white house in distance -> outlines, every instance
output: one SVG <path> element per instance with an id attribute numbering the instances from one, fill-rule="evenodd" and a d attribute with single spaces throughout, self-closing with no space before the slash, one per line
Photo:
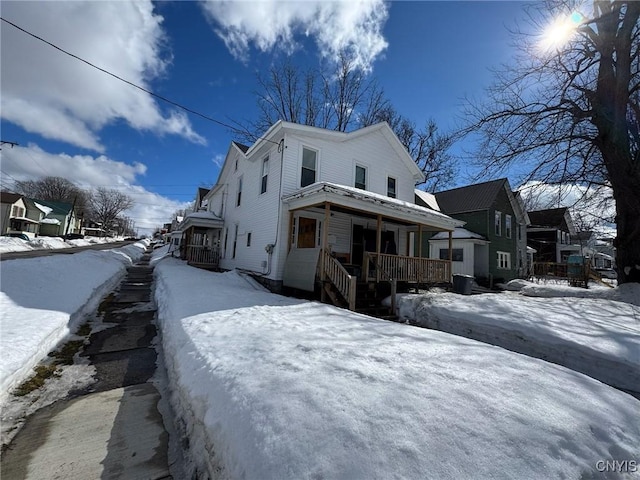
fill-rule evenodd
<path id="1" fill-rule="evenodd" d="M 424 229 L 451 233 L 464 223 L 434 210 L 416 205 L 414 199 L 414 186 L 425 178 L 387 123 L 382 123 L 347 133 L 279 121 L 249 148 L 232 141 L 217 182 L 201 201 L 199 211 L 186 216 L 180 228 L 183 234 L 183 257 L 195 264 L 211 264 L 222 269 L 239 269 L 249 271 L 276 291 L 282 286 L 311 291 L 318 287 L 336 303 L 355 308 L 357 284 L 373 289 L 379 283 L 449 283 L 451 279 L 451 261 L 414 257 L 410 239 Z"/>

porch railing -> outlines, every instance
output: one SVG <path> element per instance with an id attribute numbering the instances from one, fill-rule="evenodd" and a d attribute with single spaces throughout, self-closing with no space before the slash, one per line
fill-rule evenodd
<path id="1" fill-rule="evenodd" d="M 451 283 L 451 262 L 447 260 L 432 259 L 419 257 L 412 257 L 365 252 L 363 263 L 363 279 L 379 282 L 382 280 L 386 281 L 388 276 L 397 281 L 417 283 L 428 283 L 432 284 L 441 283 Z"/>
<path id="2" fill-rule="evenodd" d="M 356 291 L 357 277 L 349 274 L 349 273 L 336 258 L 330 255 L 329 251 L 323 251 L 323 261 L 325 274 L 347 302 L 349 310 L 355 310 L 356 298 Z"/>
<path id="3" fill-rule="evenodd" d="M 186 254 L 187 264 L 195 266 L 209 268 L 218 268 L 220 255 L 219 254 L 219 249 L 208 246 L 196 245 L 187 245 Z"/>

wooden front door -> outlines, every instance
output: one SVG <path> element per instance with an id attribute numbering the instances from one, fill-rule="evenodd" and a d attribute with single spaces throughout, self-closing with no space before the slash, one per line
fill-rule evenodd
<path id="1" fill-rule="evenodd" d="M 316 248 L 316 219 L 311 218 L 299 217 L 298 220 L 297 248 Z"/>

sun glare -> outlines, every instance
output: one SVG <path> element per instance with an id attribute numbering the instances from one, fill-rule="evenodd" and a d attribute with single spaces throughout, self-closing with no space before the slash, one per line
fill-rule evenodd
<path id="1" fill-rule="evenodd" d="M 583 17 L 579 12 L 575 12 L 570 15 L 566 15 L 556 18 L 545 30 L 541 36 L 540 47 L 545 51 L 561 49 L 571 38 L 583 21 Z"/>

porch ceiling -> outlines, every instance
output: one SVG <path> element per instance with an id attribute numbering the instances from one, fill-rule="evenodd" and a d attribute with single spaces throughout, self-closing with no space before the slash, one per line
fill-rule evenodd
<path id="1" fill-rule="evenodd" d="M 292 211 L 319 206 L 329 203 L 333 208 L 355 212 L 360 216 L 369 216 L 376 217 L 380 215 L 384 219 L 408 225 L 422 225 L 438 230 L 451 231 L 465 223 L 433 210 L 410 203 L 380 195 L 375 193 L 335 184 L 321 182 L 310 185 L 282 198 L 282 202 Z"/>

